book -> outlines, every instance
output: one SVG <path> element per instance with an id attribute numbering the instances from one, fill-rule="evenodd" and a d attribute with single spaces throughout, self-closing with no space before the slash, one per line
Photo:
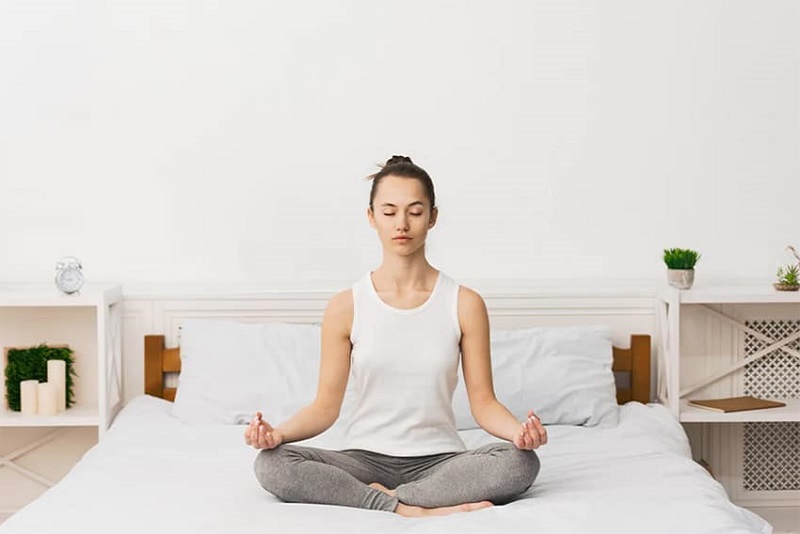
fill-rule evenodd
<path id="1" fill-rule="evenodd" d="M 689 400 L 689 405 L 701 408 L 725 413 L 752 410 L 780 407 L 787 406 L 784 402 L 768 400 L 749 396 L 699 400 Z"/>

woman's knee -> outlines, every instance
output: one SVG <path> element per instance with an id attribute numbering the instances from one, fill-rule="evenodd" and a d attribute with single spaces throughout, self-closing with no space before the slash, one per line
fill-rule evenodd
<path id="1" fill-rule="evenodd" d="M 512 444 L 505 444 L 502 450 L 504 459 L 502 473 L 503 471 L 503 478 L 510 483 L 512 492 L 517 494 L 522 493 L 529 489 L 537 477 L 540 469 L 540 461 L 536 452 L 529 450 L 521 450 Z"/>
<path id="2" fill-rule="evenodd" d="M 287 483 L 291 480 L 290 469 L 290 465 L 292 457 L 291 451 L 286 446 L 280 446 L 273 449 L 259 451 L 254 462 L 254 470 L 256 478 L 261 486 L 268 491 L 283 499 L 287 489 Z"/>
<path id="3" fill-rule="evenodd" d="M 516 450 L 514 455 L 519 475 L 519 482 L 520 488 L 519 493 L 522 493 L 531 487 L 538 475 L 540 468 L 540 461 L 536 452 L 531 450 L 530 451 Z"/>

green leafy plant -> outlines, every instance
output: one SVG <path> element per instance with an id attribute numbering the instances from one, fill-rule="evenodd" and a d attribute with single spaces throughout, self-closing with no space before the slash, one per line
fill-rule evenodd
<path id="1" fill-rule="evenodd" d="M 794 246 L 789 245 L 786 249 L 789 252 L 797 259 L 797 264 L 790 264 L 778 268 L 777 273 L 777 280 L 774 285 L 779 289 L 785 289 L 796 290 L 799 285 L 800 287 L 800 256 Z"/>
<path id="2" fill-rule="evenodd" d="M 34 379 L 42 382 L 47 381 L 47 360 L 56 359 L 64 360 L 66 364 L 66 407 L 68 408 L 74 404 L 73 380 L 77 375 L 74 369 L 73 349 L 64 346 L 56 347 L 41 344 L 37 346 L 26 348 L 9 348 L 7 354 L 7 362 L 5 370 L 6 398 L 9 409 L 13 411 L 20 411 L 20 381 Z"/>
<path id="3" fill-rule="evenodd" d="M 693 269 L 695 265 L 702 255 L 698 252 L 690 249 L 674 248 L 664 249 L 663 260 L 669 269 Z"/>
<path id="4" fill-rule="evenodd" d="M 800 266 L 796 265 L 786 265 L 788 266 L 778 268 L 777 273 L 777 283 L 789 286 L 795 286 L 800 284 Z"/>

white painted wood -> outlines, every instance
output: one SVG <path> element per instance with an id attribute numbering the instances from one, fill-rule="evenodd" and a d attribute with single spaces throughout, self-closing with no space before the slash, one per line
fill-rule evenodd
<path id="1" fill-rule="evenodd" d="M 113 373 L 112 381 L 121 382 L 121 345 L 118 340 L 121 334 L 119 309 L 122 296 L 122 286 L 95 285 L 86 287 L 77 295 L 64 295 L 51 286 L 27 284 L 11 285 L 0 285 L 0 342 L 4 346 L 29 346 L 44 343 L 54 344 L 65 343 L 73 349 L 77 376 L 74 382 L 75 404 L 64 412 L 51 416 L 24 416 L 9 410 L 3 401 L 0 416 L 0 427 L 54 426 L 96 426 L 100 435 L 110 426 L 108 388 L 109 376 L 107 369 L 111 368 Z M 118 395 L 113 408 L 120 409 L 122 398 Z M 111 366 L 108 361 L 117 361 L 117 365 Z"/>
<path id="2" fill-rule="evenodd" d="M 798 332 L 772 343 L 763 349 L 748 357 L 737 361 L 729 366 L 715 372 L 709 376 L 704 377 L 694 384 L 679 391 L 681 398 L 706 386 L 766 356 L 783 347 L 789 343 L 800 338 L 800 332 Z"/>
<path id="3" fill-rule="evenodd" d="M 661 299 L 678 298 L 682 304 L 729 304 L 764 303 L 775 304 L 800 303 L 800 292 L 777 291 L 769 281 L 757 284 L 752 282 L 719 284 L 707 283 L 696 284 L 691 290 L 680 290 L 670 287 L 664 286 L 659 289 L 657 294 Z"/>
<path id="4" fill-rule="evenodd" d="M 721 433 L 724 441 L 728 446 L 720 451 L 721 457 L 727 464 L 729 476 L 723 484 L 732 500 L 742 506 L 749 508 L 758 508 L 762 507 L 781 508 L 789 515 L 800 513 L 800 491 L 749 491 L 744 488 L 743 479 L 744 468 L 743 461 L 744 454 L 743 445 L 744 424 L 725 424 L 723 425 L 713 425 L 725 431 Z M 772 511 L 778 513 L 776 509 Z"/>
<path id="5" fill-rule="evenodd" d="M 11 443 L 16 433 L 31 437 L 25 445 L 10 451 L 0 450 L 0 502 L 13 504 L 2 511 L 9 514 L 38 496 L 42 490 L 55 484 L 84 452 L 104 434 L 122 404 L 121 286 L 91 285 L 84 287 L 79 294 L 65 295 L 48 285 L 19 284 L 0 286 L 0 346 L 33 346 L 42 343 L 70 345 L 74 352 L 76 377 L 74 381 L 74 406 L 53 416 L 25 415 L 8 410 L 3 395 L 0 423 L 4 443 Z M 89 427 L 96 439 L 87 442 L 85 432 L 71 433 L 74 438 L 65 443 L 55 443 L 64 433 L 58 430 L 70 427 Z M 49 432 L 39 437 L 29 432 L 38 430 Z M 39 451 L 46 451 L 46 455 L 37 460 Z"/>
<path id="6" fill-rule="evenodd" d="M 664 309 L 667 316 L 666 327 L 671 340 L 675 338 L 675 327 L 680 328 L 680 343 L 659 344 L 660 357 L 666 360 L 668 369 L 679 369 L 680 381 L 668 381 L 667 398 L 681 398 L 676 414 L 682 423 L 700 425 L 701 447 L 693 446 L 693 452 L 699 448 L 733 501 L 742 506 L 755 510 L 770 510 L 778 518 L 797 517 L 800 510 L 800 491 L 746 491 L 743 486 L 744 465 L 743 430 L 745 422 L 800 422 L 800 399 L 777 399 L 787 403 L 787 407 L 725 414 L 689 406 L 687 398 L 710 398 L 743 395 L 742 375 L 745 363 L 781 352 L 797 357 L 796 351 L 784 345 L 799 336 L 792 335 L 779 339 L 772 339 L 744 325 L 745 320 L 797 319 L 800 315 L 800 295 L 777 292 L 769 284 L 700 285 L 684 291 L 662 287 L 656 291 L 657 307 Z M 745 360 L 741 358 L 746 333 L 769 345 Z M 680 391 L 682 384 L 694 384 Z M 692 438 L 696 440 L 699 432 L 693 431 Z"/>
<path id="7" fill-rule="evenodd" d="M 656 342 L 653 346 L 656 348 L 657 360 L 657 380 L 656 397 L 657 401 L 668 406 L 668 375 L 667 362 L 665 356 L 668 352 L 669 340 L 667 322 L 667 302 L 662 300 L 656 300 L 655 304 L 656 320 Z"/>
<path id="8" fill-rule="evenodd" d="M 673 297 L 667 301 L 666 313 L 667 313 L 667 330 L 666 335 L 668 339 L 668 351 L 666 360 L 667 382 L 667 405 L 673 414 L 677 414 L 679 409 L 678 404 L 679 398 L 677 393 L 679 389 L 680 373 L 679 361 L 675 356 L 679 351 L 681 341 L 680 336 L 681 323 L 680 318 L 680 305 L 678 300 Z"/>
<path id="9" fill-rule="evenodd" d="M 53 416 L 42 416 L 38 415 L 28 416 L 8 410 L 0 412 L 0 427 L 43 427 L 66 426 L 98 426 L 100 423 L 99 412 L 96 405 L 76 405 L 63 412 L 61 412 Z"/>
<path id="10" fill-rule="evenodd" d="M 88 284 L 76 294 L 66 295 L 57 290 L 54 285 L 40 284 L 0 284 L 0 307 L 83 307 L 87 306 L 95 307 L 118 302 L 122 296 L 122 287 L 118 285 L 94 284 Z"/>
<path id="11" fill-rule="evenodd" d="M 688 406 L 687 398 L 712 398 L 738 395 L 741 390 L 739 371 L 747 364 L 769 355 L 800 337 L 800 332 L 770 342 L 768 346 L 745 359 L 737 358 L 742 331 L 752 331 L 743 324 L 745 318 L 775 310 L 800 317 L 800 297 L 772 299 L 772 295 L 758 286 L 708 286 L 696 295 L 688 296 L 696 289 L 682 290 L 662 287 L 656 291 L 657 305 L 665 308 L 668 342 L 659 357 L 665 359 L 668 378 L 667 397 L 669 407 L 679 420 L 689 422 L 762 421 L 798 421 L 798 407 L 792 402 L 778 413 L 767 410 L 755 410 L 720 416 L 717 412 Z M 759 333 L 758 338 L 765 342 L 768 338 Z M 721 302 L 711 302 L 710 298 L 718 298 Z M 795 355 L 790 348 L 787 353 Z"/>

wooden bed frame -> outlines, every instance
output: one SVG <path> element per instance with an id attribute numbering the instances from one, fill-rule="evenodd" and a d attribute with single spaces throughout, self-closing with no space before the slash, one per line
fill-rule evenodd
<path id="1" fill-rule="evenodd" d="M 613 371 L 630 375 L 629 387 L 617 386 L 617 400 L 619 405 L 629 401 L 650 402 L 650 383 L 651 339 L 649 335 L 634 334 L 630 339 L 630 349 L 613 347 Z M 145 393 L 171 401 L 175 400 L 176 388 L 165 387 L 164 378 L 166 373 L 179 373 L 181 369 L 180 348 L 165 348 L 165 335 L 145 335 Z"/>

